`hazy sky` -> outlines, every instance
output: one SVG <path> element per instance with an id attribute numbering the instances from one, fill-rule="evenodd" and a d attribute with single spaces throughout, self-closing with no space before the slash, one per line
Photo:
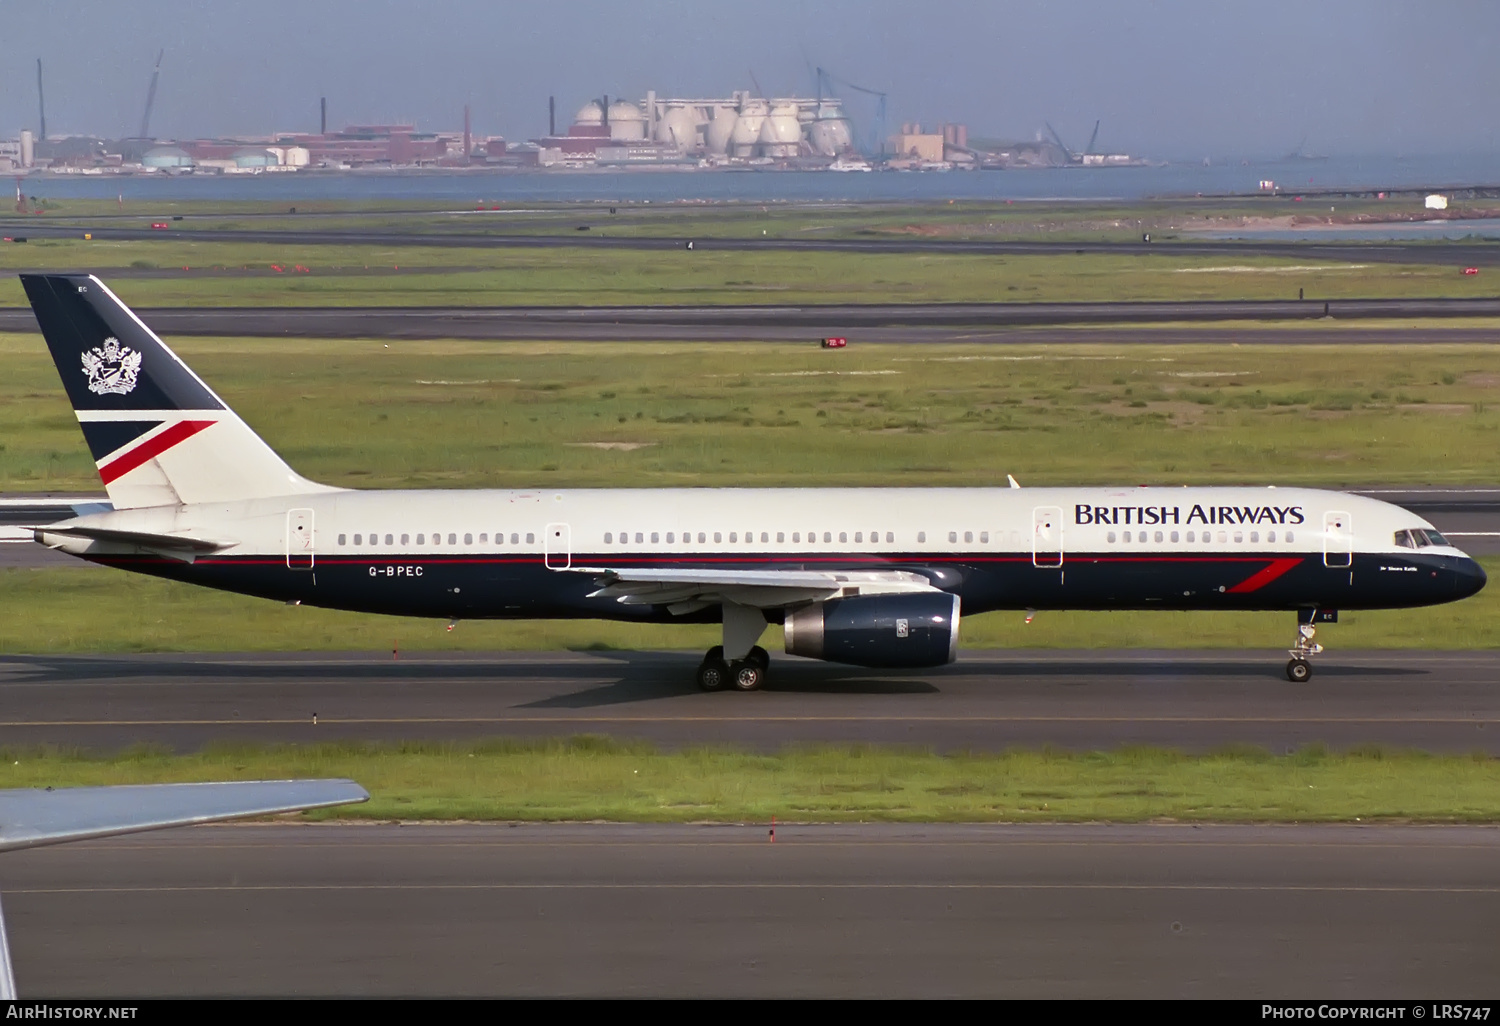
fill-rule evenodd
<path id="1" fill-rule="evenodd" d="M 330 128 L 354 122 L 415 121 L 422 129 L 457 129 L 465 100 L 473 105 L 475 132 L 519 140 L 545 133 L 547 95 L 558 97 L 560 128 L 591 95 L 721 94 L 759 82 L 766 93 L 813 93 L 809 63 L 889 95 L 889 128 L 904 120 L 966 122 L 972 135 L 1029 138 L 1049 119 L 1072 147 L 1082 148 L 1096 119 L 1102 119 L 1099 148 L 1165 157 L 1280 155 L 1306 141 L 1306 151 L 1333 154 L 1500 151 L 1500 4 L 1489 0 L 1078 0 L 1036 4 L 973 0 L 557 0 L 544 3 L 485 0 L 135 0 L 0 0 L 0 136 L 37 125 L 35 59 L 44 60 L 49 133 L 135 134 L 157 49 L 166 49 L 151 133 L 163 137 L 317 130 L 319 95 L 328 96 Z M 851 114 L 863 121 L 874 108 L 851 94 Z"/>

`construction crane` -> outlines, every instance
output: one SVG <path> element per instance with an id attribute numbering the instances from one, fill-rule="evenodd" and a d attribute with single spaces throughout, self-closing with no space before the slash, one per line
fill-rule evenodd
<path id="1" fill-rule="evenodd" d="M 1045 121 L 1046 127 L 1054 142 L 1064 153 L 1067 163 L 1072 164 L 1080 164 L 1084 163 L 1083 157 L 1093 153 L 1100 127 L 1101 121 L 1097 119 L 1087 147 L 1081 154 L 1070 150 L 1050 123 Z"/>
<path id="2" fill-rule="evenodd" d="M 867 154 L 885 156 L 887 104 L 887 93 L 858 85 L 833 75 L 820 66 L 816 68 L 818 99 L 821 104 L 825 85 L 830 96 L 835 92 L 833 86 L 836 82 L 844 87 L 876 98 L 876 110 L 872 132 L 872 136 L 866 149 Z"/>
<path id="3" fill-rule="evenodd" d="M 149 122 L 156 94 L 161 62 L 164 55 L 164 49 L 158 53 L 148 90 L 142 121 L 138 138 L 149 139 Z"/>
<path id="4" fill-rule="evenodd" d="M 1097 119 L 1087 147 L 1084 152 L 1085 155 L 1093 154 L 1099 131 L 1101 121 Z"/>
<path id="5" fill-rule="evenodd" d="M 40 123 L 40 129 L 39 140 L 45 140 L 47 136 L 45 117 L 45 108 L 43 88 L 42 66 L 42 62 L 39 57 L 37 60 L 37 74 L 39 109 Z"/>

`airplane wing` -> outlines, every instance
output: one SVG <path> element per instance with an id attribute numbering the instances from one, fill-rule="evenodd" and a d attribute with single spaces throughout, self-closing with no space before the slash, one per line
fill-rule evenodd
<path id="1" fill-rule="evenodd" d="M 601 568 L 573 567 L 576 572 L 596 575 L 600 586 L 590 597 L 614 598 L 623 604 L 666 605 L 670 612 L 681 616 L 725 601 L 754 608 L 781 608 L 851 595 L 930 591 L 939 590 L 922 574 L 895 570 L 867 571 L 673 569 L 649 568 Z"/>
<path id="2" fill-rule="evenodd" d="M 136 546 L 157 553 L 191 562 L 198 556 L 207 555 L 230 547 L 238 543 L 181 534 L 162 534 L 87 526 L 42 526 L 34 529 L 35 541 L 55 548 L 61 539 L 83 539 Z"/>
<path id="3" fill-rule="evenodd" d="M 370 795 L 350 779 L 261 781 L 0 790 L 0 852 L 162 828 L 364 802 Z"/>
<path id="4" fill-rule="evenodd" d="M 369 794 L 355 782 L 343 779 L 259 781 L 0 790 L 0 852 L 185 825 L 357 803 L 368 800 Z M 4 918 L 0 911 L 0 1000 L 15 1000 L 17 995 Z"/>

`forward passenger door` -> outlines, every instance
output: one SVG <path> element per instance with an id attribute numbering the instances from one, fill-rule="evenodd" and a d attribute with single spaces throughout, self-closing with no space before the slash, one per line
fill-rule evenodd
<path id="1" fill-rule="evenodd" d="M 1063 562 L 1063 551 L 1062 508 L 1053 506 L 1034 507 L 1032 536 L 1033 560 L 1034 566 L 1046 568 L 1060 567 Z"/>

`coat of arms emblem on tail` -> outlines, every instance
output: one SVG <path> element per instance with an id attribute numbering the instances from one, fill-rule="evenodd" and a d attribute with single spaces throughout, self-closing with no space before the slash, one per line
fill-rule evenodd
<path id="1" fill-rule="evenodd" d="M 135 389 L 143 358 L 139 352 L 120 345 L 117 338 L 107 337 L 101 346 L 82 353 L 82 366 L 89 379 L 88 387 L 91 392 L 98 394 L 127 394 Z"/>

